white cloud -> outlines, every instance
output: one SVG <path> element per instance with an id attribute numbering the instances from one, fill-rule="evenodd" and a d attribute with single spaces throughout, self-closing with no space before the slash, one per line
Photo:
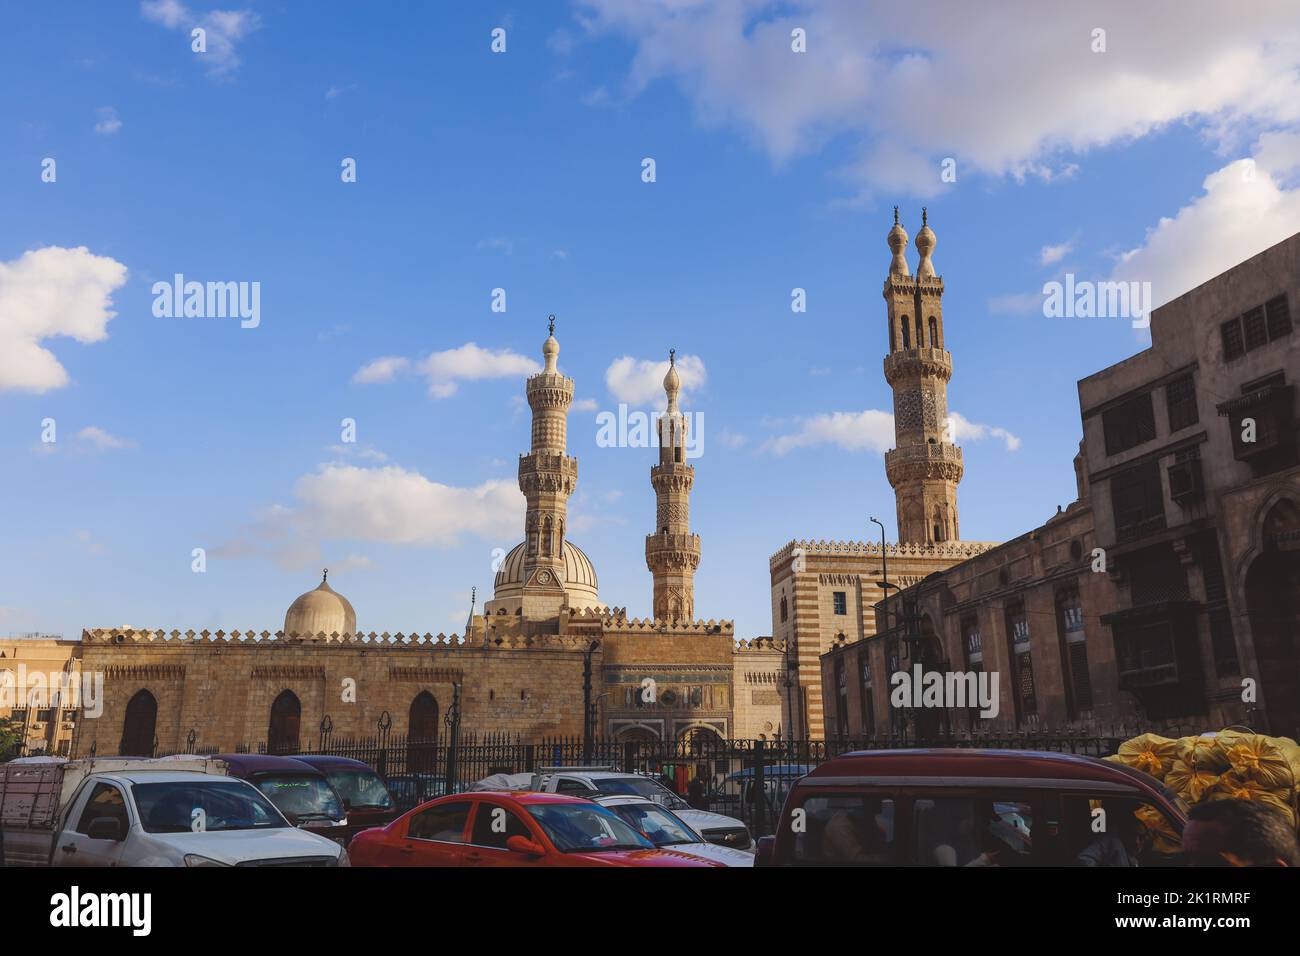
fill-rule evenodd
<path id="1" fill-rule="evenodd" d="M 68 374 L 52 352 L 42 346 L 43 339 L 64 335 L 84 344 L 107 339 L 107 323 L 118 314 L 112 310 L 111 295 L 127 281 L 127 267 L 111 258 L 93 255 L 85 247 L 69 248 L 51 246 L 26 252 L 16 260 L 0 263 L 0 390 L 11 389 L 41 393 L 68 384 Z"/>
<path id="2" fill-rule="evenodd" d="M 123 125 L 115 107 L 107 106 L 98 108 L 97 113 L 99 119 L 95 125 L 94 130 L 98 135 L 113 135 L 120 131 Z"/>
<path id="3" fill-rule="evenodd" d="M 1234 161 L 1205 177 L 1202 194 L 1148 231 L 1142 245 L 1124 253 L 1115 267 L 1113 279 L 1152 282 L 1153 305 L 1161 305 L 1292 235 L 1300 229 L 1300 185 L 1292 185 L 1300 168 L 1300 134 L 1267 134 L 1257 142 L 1255 158 Z"/>
<path id="4" fill-rule="evenodd" d="M 766 439 L 758 450 L 782 456 L 796 449 L 828 443 L 849 452 L 867 451 L 882 453 L 896 446 L 894 418 L 890 412 L 872 409 L 859 412 L 832 412 L 795 420 L 796 431 Z M 951 430 L 955 442 L 999 438 L 1010 452 L 1020 447 L 1020 439 L 1001 427 L 974 424 L 955 412 L 950 414 Z"/>
<path id="5" fill-rule="evenodd" d="M 663 382 L 671 363 L 666 359 L 659 361 L 622 356 L 611 363 L 605 374 L 606 385 L 613 396 L 620 401 L 635 405 L 661 405 L 666 401 Z M 702 359 L 693 355 L 679 355 L 675 361 L 681 382 L 682 402 L 688 394 L 703 387 L 707 380 L 707 373 Z"/>
<path id="6" fill-rule="evenodd" d="M 93 446 L 98 450 L 114 450 L 132 448 L 137 447 L 135 442 L 115 436 L 100 427 L 92 425 L 83 428 L 77 433 L 77 437 Z"/>
<path id="7" fill-rule="evenodd" d="M 507 349 L 495 350 L 485 349 L 471 342 L 457 348 L 434 353 L 415 363 L 402 356 L 386 356 L 369 361 L 353 375 L 352 382 L 358 384 L 378 384 L 391 382 L 406 372 L 413 370 L 427 379 L 430 397 L 444 398 L 455 394 L 461 381 L 523 376 L 540 371 L 541 366 L 533 360 Z"/>
<path id="8" fill-rule="evenodd" d="M 892 414 L 878 410 L 868 410 L 860 412 L 838 412 L 821 414 L 801 420 L 797 432 L 768 439 L 760 446 L 760 451 L 783 455 L 798 448 L 821 444 L 832 444 L 849 451 L 869 450 L 882 453 L 893 446 L 895 434 Z"/>
<path id="9" fill-rule="evenodd" d="M 719 434 L 719 440 L 727 447 L 733 449 L 737 449 L 744 446 L 748 440 L 745 435 L 734 432 L 724 428 Z"/>
<path id="10" fill-rule="evenodd" d="M 938 174 L 941 159 L 955 157 L 959 177 L 977 174 L 1049 180 L 1072 176 L 1081 153 L 1185 121 L 1195 122 L 1220 145 L 1231 143 L 1245 130 L 1300 120 L 1300 8 L 1288 0 L 1260 0 L 1246 17 L 1222 0 L 1184 0 L 1177 16 L 1197 30 L 1170 30 L 1166 8 L 1122 0 L 1099 0 L 1085 5 L 1021 4 L 1012 18 L 992 16 L 978 4 L 942 3 L 932 16 L 917 16 L 912 6 L 879 0 L 810 0 L 780 5 L 760 0 L 703 3 L 678 0 L 581 0 L 579 21 L 592 36 L 621 36 L 635 45 L 626 84 L 634 96 L 661 78 L 675 83 L 691 101 L 701 124 L 733 127 L 749 135 L 778 164 L 847 134 L 862 158 L 845 171 L 857 189 L 934 194 L 944 187 Z M 808 53 L 792 54 L 789 35 L 796 25 L 807 30 Z M 1107 52 L 1092 53 L 1092 30 L 1100 25 L 1107 30 Z"/>
<path id="11" fill-rule="evenodd" d="M 197 26 L 206 32 L 206 53 L 191 53 L 205 64 L 210 76 L 219 77 L 227 76 L 239 68 L 241 61 L 235 46 L 260 27 L 260 18 L 251 10 L 214 10 L 204 14 L 196 13 L 178 0 L 142 0 L 141 13 L 146 19 L 159 24 L 168 29 L 183 32 L 188 38 Z"/>
<path id="12" fill-rule="evenodd" d="M 298 479 L 294 486 L 295 505 L 269 507 L 241 536 L 214 549 L 217 556 L 232 557 L 267 554 L 288 570 L 316 565 L 329 542 L 358 541 L 398 546 L 453 547 L 467 534 L 496 541 L 515 540 L 522 527 L 525 503 L 514 481 L 490 480 L 476 486 L 463 488 L 432 481 L 421 474 L 392 465 L 370 468 L 344 463 L 327 463 Z"/>
<path id="13" fill-rule="evenodd" d="M 575 400 L 571 406 L 571 410 L 575 412 L 593 412 L 597 410 L 599 406 L 597 400 L 590 398 Z"/>
<path id="14" fill-rule="evenodd" d="M 391 382 L 397 375 L 410 367 L 410 360 L 404 357 L 396 356 L 388 356 L 375 359 L 369 362 L 357 371 L 352 378 L 353 384 L 374 384 Z"/>
<path id="15" fill-rule="evenodd" d="M 985 305 L 991 314 L 1003 314 L 1012 315 L 1019 314 L 1042 313 L 1044 298 L 1042 292 L 1030 292 L 1028 293 L 1014 293 L 991 297 Z"/>
<path id="16" fill-rule="evenodd" d="M 950 440 L 958 444 L 990 438 L 1002 439 L 1007 451 L 1017 451 L 1021 445 L 1021 439 L 1002 427 L 986 425 L 971 422 L 957 412 L 950 412 L 949 423 Z"/>
<path id="17" fill-rule="evenodd" d="M 540 371 L 542 367 L 533 360 L 507 349 L 497 350 L 484 349 L 471 342 L 455 349 L 432 353 L 416 367 L 427 379 L 430 396 L 437 398 L 447 397 L 457 392 L 458 381 L 523 376 Z"/>
<path id="18" fill-rule="evenodd" d="M 1062 243 L 1053 245 L 1044 245 L 1040 251 L 1039 263 L 1043 266 L 1051 265 L 1059 262 L 1074 249 L 1074 240 Z"/>

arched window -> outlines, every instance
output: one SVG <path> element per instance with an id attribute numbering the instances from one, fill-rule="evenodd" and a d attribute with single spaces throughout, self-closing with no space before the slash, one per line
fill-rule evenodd
<path id="1" fill-rule="evenodd" d="M 920 317 L 919 316 L 915 324 L 916 340 L 916 344 L 917 348 L 921 348 L 925 346 L 923 327 Z"/>
<path id="2" fill-rule="evenodd" d="M 934 316 L 930 316 L 928 320 L 929 329 L 930 347 L 936 349 L 942 348 L 942 344 L 939 342 L 937 321 Z"/>
<path id="3" fill-rule="evenodd" d="M 153 695 L 147 690 L 142 689 L 131 698 L 127 705 L 119 751 L 121 756 L 135 756 L 152 757 L 154 753 L 154 742 L 156 729 L 157 703 Z"/>
<path id="4" fill-rule="evenodd" d="M 904 349 L 911 349 L 910 323 L 909 316 L 902 316 L 902 340 Z"/>
<path id="5" fill-rule="evenodd" d="M 274 754 L 293 753 L 299 751 L 301 708 L 300 701 L 292 691 L 286 690 L 276 697 L 271 707 L 267 741 L 268 752 Z"/>
<path id="6" fill-rule="evenodd" d="M 438 735 L 438 722 L 439 708 L 435 697 L 427 690 L 418 694 L 411 702 L 408 715 L 408 737 L 413 739 L 428 740 L 436 739 Z"/>
<path id="7" fill-rule="evenodd" d="M 788 603 L 787 598 L 783 595 L 780 601 L 780 619 L 784 624 L 788 619 Z"/>

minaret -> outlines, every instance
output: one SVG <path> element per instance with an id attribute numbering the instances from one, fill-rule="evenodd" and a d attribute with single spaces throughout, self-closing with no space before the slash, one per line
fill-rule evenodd
<path id="1" fill-rule="evenodd" d="M 658 422 L 659 463 L 651 467 L 651 482 L 656 494 L 656 532 L 646 537 L 646 560 L 653 577 L 653 618 L 664 621 L 692 621 L 694 617 L 693 577 L 700 560 L 700 537 L 689 530 L 689 500 L 695 469 L 684 460 L 689 419 L 679 410 L 680 377 L 675 367 L 675 350 L 670 350 L 670 367 L 664 379 L 664 386 L 667 396 L 667 409 Z"/>
<path id="2" fill-rule="evenodd" d="M 952 373 L 951 355 L 944 349 L 942 305 L 943 281 L 936 273 L 930 256 L 937 242 L 923 208 L 923 223 L 915 242 L 920 258 L 915 276 L 910 275 L 904 254 L 908 238 L 894 207 L 894 223 L 887 240 L 893 256 L 883 290 L 889 320 L 889 353 L 884 360 L 884 374 L 894 393 L 896 448 L 886 453 L 887 477 L 896 494 L 899 543 L 929 544 L 959 539 L 956 490 L 963 473 L 962 450 L 952 443 L 948 418 L 946 387 Z"/>
<path id="3" fill-rule="evenodd" d="M 567 522 L 567 500 L 575 488 L 577 477 L 577 459 L 566 454 L 567 414 L 573 398 L 574 382 L 560 373 L 556 365 L 560 347 L 554 335 L 555 318 L 552 314 L 549 324 L 549 334 L 543 346 L 545 369 L 526 380 L 527 399 L 532 410 L 531 452 L 519 457 L 519 486 L 527 501 L 523 579 L 524 589 L 523 614 L 525 618 L 547 617 L 557 613 L 564 602 L 564 553 Z"/>

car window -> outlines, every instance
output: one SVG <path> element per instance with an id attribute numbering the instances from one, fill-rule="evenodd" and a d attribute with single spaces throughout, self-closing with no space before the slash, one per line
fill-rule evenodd
<path id="1" fill-rule="evenodd" d="M 863 794 L 808 797 L 797 810 L 803 810 L 802 817 L 796 811 L 784 823 L 794 831 L 794 860 L 804 865 L 885 864 L 892 862 L 894 841 L 894 803 L 893 799 Z"/>
<path id="2" fill-rule="evenodd" d="M 106 783 L 97 783 L 91 793 L 76 828 L 76 832 L 86 834 L 92 821 L 97 818 L 108 817 L 118 820 L 124 829 L 130 825 L 123 793 L 114 785 Z"/>
<path id="3" fill-rule="evenodd" d="M 1063 863 L 1067 865 L 1096 867 L 1168 866 L 1181 848 L 1181 828 L 1154 804 L 1134 798 L 1078 795 L 1064 797 L 1062 801 L 1062 825 Z"/>
<path id="4" fill-rule="evenodd" d="M 1030 803 L 1009 799 L 967 796 L 915 798 L 912 810 L 912 863 L 924 866 L 1008 866 L 1027 865 L 1032 862 L 1034 814 Z"/>
<path id="5" fill-rule="evenodd" d="M 648 837 L 655 846 L 660 847 L 704 842 L 702 837 L 695 832 L 672 812 L 653 803 L 615 805 L 610 808 L 627 823 Z"/>
<path id="6" fill-rule="evenodd" d="M 471 842 L 478 846 L 500 849 L 506 849 L 509 837 L 518 836 L 533 839 L 532 834 L 516 814 L 506 808 L 485 801 L 479 803 L 475 817 Z"/>
<path id="7" fill-rule="evenodd" d="M 470 801 L 455 801 L 455 802 L 434 806 L 415 814 L 409 821 L 408 838 L 449 843 L 464 843 L 464 832 L 471 806 Z"/>
<path id="8" fill-rule="evenodd" d="M 148 833 L 174 833 L 201 829 L 209 832 L 289 827 L 286 821 L 267 798 L 242 780 L 214 776 L 204 781 L 133 783 L 132 791 L 142 826 Z"/>
<path id="9" fill-rule="evenodd" d="M 575 794 L 580 795 L 588 793 L 592 791 L 592 787 L 583 782 L 573 778 L 562 778 L 558 781 L 556 792 L 563 794 Z"/>

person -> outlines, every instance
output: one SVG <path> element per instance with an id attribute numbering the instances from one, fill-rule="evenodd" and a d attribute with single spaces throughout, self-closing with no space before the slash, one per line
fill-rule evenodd
<path id="1" fill-rule="evenodd" d="M 706 789 L 702 779 L 698 774 L 691 779 L 688 785 L 688 793 L 687 802 L 690 807 L 697 810 L 708 810 L 708 801 L 706 795 Z"/>
<path id="2" fill-rule="evenodd" d="M 847 809 L 839 809 L 832 815 L 823 832 L 821 843 L 821 853 L 825 862 L 838 863 L 889 863 L 888 843 L 878 818 L 882 808 L 882 801 L 878 798 L 866 798 L 864 802 Z"/>
<path id="3" fill-rule="evenodd" d="M 1295 833 L 1282 813 L 1261 803 L 1242 799 L 1222 799 L 1195 804 L 1191 809 L 1183 835 L 1183 854 L 1185 862 L 1192 866 L 1300 866 L 1300 847 Z"/>
<path id="4" fill-rule="evenodd" d="M 1137 841 L 1132 808 L 1125 803 L 1111 800 L 1102 800 L 1102 807 L 1106 813 L 1107 829 L 1096 834 L 1092 840 L 1076 857 L 1077 865 L 1092 867 L 1134 867 L 1140 865 L 1135 850 Z"/>

